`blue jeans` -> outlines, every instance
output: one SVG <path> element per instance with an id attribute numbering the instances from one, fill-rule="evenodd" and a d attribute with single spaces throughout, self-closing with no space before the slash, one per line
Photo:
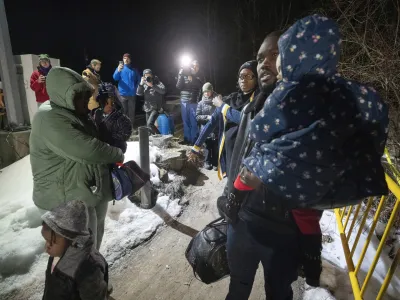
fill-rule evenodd
<path id="1" fill-rule="evenodd" d="M 230 271 L 230 279 L 229 292 L 225 300 L 246 300 L 249 298 L 258 266 L 261 261 L 264 271 L 266 299 L 277 300 L 286 300 L 293 299 L 293 293 L 290 285 L 297 279 L 298 257 L 298 241 L 294 235 L 284 235 L 263 230 L 258 233 L 256 241 L 253 230 L 249 228 L 249 224 L 241 220 L 236 225 L 229 225 L 227 236 L 227 254 Z"/>
<path id="2" fill-rule="evenodd" d="M 197 123 L 196 116 L 197 103 L 183 102 L 181 102 L 181 112 L 184 130 L 184 139 L 192 144 L 194 144 L 196 141 L 198 133 L 198 127 Z"/>

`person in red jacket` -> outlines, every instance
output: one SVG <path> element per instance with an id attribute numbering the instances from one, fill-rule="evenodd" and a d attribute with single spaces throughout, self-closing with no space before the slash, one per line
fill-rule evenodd
<path id="1" fill-rule="evenodd" d="M 38 107 L 49 99 L 46 88 L 46 77 L 48 73 L 52 67 L 51 65 L 50 58 L 47 54 L 40 54 L 39 57 L 39 64 L 36 71 L 33 72 L 30 79 L 30 88 L 34 91 L 36 96 L 36 100 Z"/>

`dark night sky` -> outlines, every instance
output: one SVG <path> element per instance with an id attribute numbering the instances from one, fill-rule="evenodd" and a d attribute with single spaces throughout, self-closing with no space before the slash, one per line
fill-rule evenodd
<path id="1" fill-rule="evenodd" d="M 85 66 L 85 48 L 89 59 L 98 58 L 103 62 L 102 79 L 108 81 L 112 79 L 112 74 L 123 53 L 128 52 L 132 55 L 132 64 L 141 70 L 151 68 L 159 75 L 160 79 L 170 87 L 170 92 L 175 92 L 172 88 L 178 68 L 178 57 L 186 50 L 191 52 L 199 59 L 206 78 L 210 81 L 209 62 L 214 66 L 215 74 L 218 92 L 226 93 L 235 91 L 237 71 L 241 63 L 254 58 L 251 40 L 251 33 L 255 34 L 258 48 L 266 33 L 279 28 L 288 20 L 290 24 L 296 19 L 306 15 L 312 8 L 313 0 L 283 0 L 279 1 L 257 0 L 257 10 L 259 17 L 257 22 L 252 21 L 254 14 L 244 8 L 244 16 L 240 24 L 243 28 L 241 35 L 237 34 L 237 7 L 249 1 L 227 0 L 219 0 L 209 1 L 205 0 L 143 1 L 108 1 L 78 0 L 58 1 L 44 0 L 38 1 L 16 0 L 5 0 L 5 4 L 13 50 L 14 54 L 45 53 L 61 59 L 61 64 L 71 68 L 80 73 Z M 207 4 L 212 3 L 211 9 L 213 16 L 213 34 L 210 45 L 210 60 L 208 57 Z M 242 45 L 238 51 L 238 44 Z"/>

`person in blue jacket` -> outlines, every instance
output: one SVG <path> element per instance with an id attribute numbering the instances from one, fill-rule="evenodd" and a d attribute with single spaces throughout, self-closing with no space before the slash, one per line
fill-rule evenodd
<path id="1" fill-rule="evenodd" d="M 131 57 L 129 53 L 123 54 L 123 61 L 121 61 L 119 65 L 114 72 L 113 79 L 118 82 L 118 89 L 120 96 L 119 98 L 122 104 L 125 113 L 130 119 L 132 123 L 132 127 L 134 124 L 135 116 L 136 100 L 137 96 L 136 95 L 137 88 L 140 82 L 141 78 L 139 71 L 131 66 Z"/>
<path id="2" fill-rule="evenodd" d="M 238 127 L 241 116 L 241 110 L 249 103 L 253 100 L 258 93 L 257 72 L 257 61 L 248 61 L 240 67 L 238 75 L 238 83 L 240 90 L 225 97 L 214 98 L 213 103 L 217 107 L 208 122 L 202 129 L 197 140 L 192 148 L 189 160 L 196 160 L 201 151 L 201 148 L 207 138 L 217 129 L 219 138 L 218 157 L 218 176 L 221 181 L 226 175 L 234 145 Z"/>

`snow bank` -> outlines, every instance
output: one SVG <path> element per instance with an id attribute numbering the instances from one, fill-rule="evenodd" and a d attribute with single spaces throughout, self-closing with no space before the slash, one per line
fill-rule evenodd
<path id="1" fill-rule="evenodd" d="M 29 295 L 29 300 L 41 299 L 42 288 L 48 255 L 43 253 L 44 242 L 41 236 L 41 213 L 34 205 L 32 199 L 33 185 L 29 155 L 21 160 L 2 170 L 0 174 L 1 191 L 0 196 L 0 205 L 2 209 L 0 213 L 0 299 L 4 298 L 14 290 L 25 290 L 29 287 L 34 290 L 35 295 Z M 110 202 L 106 220 L 106 227 L 101 250 L 107 260 L 111 263 L 125 255 L 128 250 L 133 248 L 152 236 L 157 229 L 163 224 L 163 220 L 151 210 L 143 210 L 137 207 L 125 198 L 114 205 Z M 177 216 L 181 210 L 177 200 L 170 200 L 168 196 L 162 196 L 158 198 L 157 204 L 173 217 Z M 153 183 L 157 184 L 160 181 L 158 177 L 158 169 L 153 163 L 161 154 L 159 149 L 155 147 L 150 147 L 150 167 Z M 140 155 L 138 142 L 129 142 L 125 161 L 134 160 L 140 163 Z"/>
<path id="2" fill-rule="evenodd" d="M 347 269 L 346 261 L 344 255 L 343 250 L 334 212 L 330 211 L 325 211 L 320 222 L 323 234 L 328 234 L 333 238 L 333 242 L 324 244 L 322 254 L 324 258 L 336 265 L 344 269 Z M 384 248 L 381 255 L 369 284 L 370 287 L 366 290 L 364 297 L 365 300 L 375 299 L 386 275 L 388 269 L 392 262 L 388 255 L 387 249 Z M 374 234 L 369 246 L 359 273 L 359 278 L 360 282 L 364 281 L 367 272 L 372 263 L 379 244 L 379 241 Z M 400 293 L 400 268 L 398 267 L 387 290 L 387 294 L 397 300 Z M 353 262 L 357 263 L 368 235 L 368 231 L 364 230 L 361 235 L 355 253 Z M 350 247 L 353 243 L 359 228 L 357 221 L 351 237 L 350 242 Z M 366 230 L 372 222 L 371 219 L 366 222 Z M 351 218 L 349 224 L 351 224 Z"/>

